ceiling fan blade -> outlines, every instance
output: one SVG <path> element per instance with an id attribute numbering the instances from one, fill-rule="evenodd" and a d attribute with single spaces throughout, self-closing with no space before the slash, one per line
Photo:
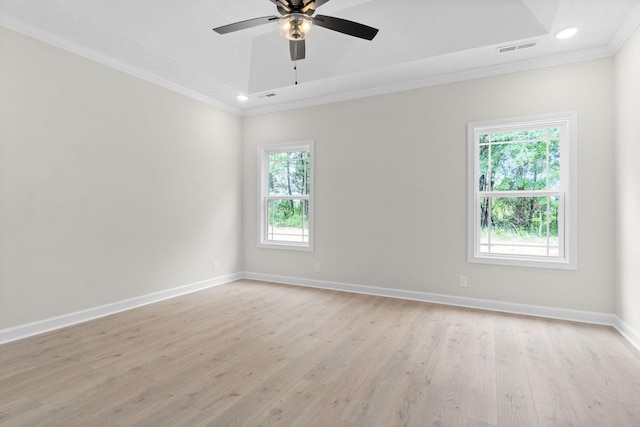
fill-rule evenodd
<path id="1" fill-rule="evenodd" d="M 283 11 L 286 13 L 291 13 L 292 11 L 292 5 L 290 1 L 288 0 L 270 0 L 271 2 L 277 6 L 278 10 L 282 12 Z"/>
<path id="2" fill-rule="evenodd" d="M 315 8 L 317 8 L 328 2 L 330 0 L 315 0 Z"/>
<path id="3" fill-rule="evenodd" d="M 294 61 L 301 60 L 305 58 L 305 40 L 300 40 L 296 41 L 290 40 L 290 52 L 291 60 Z"/>
<path id="4" fill-rule="evenodd" d="M 279 19 L 277 16 L 266 16 L 264 17 L 256 18 L 238 22 L 218 27 L 212 30 L 220 34 L 224 34 L 266 24 Z"/>
<path id="5" fill-rule="evenodd" d="M 375 28 L 366 25 L 351 21 L 339 18 L 323 15 L 318 15 L 313 18 L 314 24 L 325 28 L 363 39 L 371 40 L 375 37 L 379 30 Z"/>

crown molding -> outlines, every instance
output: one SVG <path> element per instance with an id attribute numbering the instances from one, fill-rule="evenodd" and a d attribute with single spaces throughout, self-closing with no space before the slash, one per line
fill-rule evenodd
<path id="1" fill-rule="evenodd" d="M 345 92 L 338 94 L 267 106 L 244 109 L 242 115 L 247 117 L 327 104 L 418 89 L 433 86 L 507 74 L 567 64 L 612 56 L 617 52 L 609 45 L 596 48 L 557 55 L 484 67 L 452 73 L 444 74 L 426 78 L 403 82 L 361 90 Z"/>
<path id="2" fill-rule="evenodd" d="M 640 4 L 634 8 L 634 9 L 625 22 L 620 27 L 614 36 L 609 44 L 609 47 L 613 54 L 617 53 L 624 45 L 628 39 L 640 25 Z"/>

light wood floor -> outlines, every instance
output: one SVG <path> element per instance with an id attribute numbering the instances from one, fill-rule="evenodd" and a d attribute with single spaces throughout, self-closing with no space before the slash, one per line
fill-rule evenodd
<path id="1" fill-rule="evenodd" d="M 249 281 L 240 281 L 38 336 L 0 346 L 0 425 L 123 426 L 400 426 L 640 426 L 640 354 L 611 328 L 353 294 Z"/>

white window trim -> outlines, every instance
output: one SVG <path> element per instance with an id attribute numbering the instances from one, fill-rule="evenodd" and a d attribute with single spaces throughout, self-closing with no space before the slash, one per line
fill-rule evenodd
<path id="1" fill-rule="evenodd" d="M 574 270 L 577 270 L 577 232 L 578 228 L 577 203 L 577 112 L 569 112 L 509 119 L 473 122 L 468 124 L 467 166 L 468 180 L 468 227 L 467 231 L 468 239 L 467 261 L 471 263 Z M 476 140 L 478 134 L 493 131 L 507 131 L 524 127 L 558 126 L 562 126 L 565 133 L 564 143 L 561 143 L 560 154 L 562 160 L 561 171 L 561 191 L 565 194 L 564 201 L 559 208 L 563 213 L 564 223 L 559 225 L 559 238 L 564 240 L 564 256 L 555 259 L 551 258 L 491 254 L 481 253 L 479 249 L 479 227 L 480 221 L 479 204 L 477 200 L 479 192 L 478 187 L 479 162 L 478 147 Z"/>
<path id="2" fill-rule="evenodd" d="M 257 247 L 262 248 L 307 251 L 314 251 L 314 173 L 315 153 L 313 140 L 305 140 L 296 142 L 262 145 L 258 146 L 258 155 L 257 159 L 258 173 L 258 224 L 257 228 L 258 232 L 258 240 Z M 272 242 L 267 240 L 267 232 L 266 201 L 269 196 L 268 193 L 268 154 L 276 152 L 285 152 L 288 151 L 310 151 L 310 192 L 308 200 L 309 204 L 309 214 L 308 218 L 309 230 L 309 234 L 308 243 L 284 242 Z"/>

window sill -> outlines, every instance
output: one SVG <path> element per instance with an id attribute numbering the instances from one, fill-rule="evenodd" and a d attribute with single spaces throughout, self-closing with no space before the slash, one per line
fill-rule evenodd
<path id="1" fill-rule="evenodd" d="M 496 265 L 517 267 L 538 268 L 552 269 L 571 270 L 577 270 L 577 263 L 564 259 L 534 259 L 526 257 L 500 256 L 476 255 L 468 256 L 468 262 L 478 264 Z"/>
<path id="2" fill-rule="evenodd" d="M 313 247 L 309 244 L 286 243 L 282 242 L 278 243 L 274 243 L 260 242 L 257 246 L 258 248 L 269 249 L 289 250 L 300 251 L 309 251 L 307 252 L 313 251 Z"/>

